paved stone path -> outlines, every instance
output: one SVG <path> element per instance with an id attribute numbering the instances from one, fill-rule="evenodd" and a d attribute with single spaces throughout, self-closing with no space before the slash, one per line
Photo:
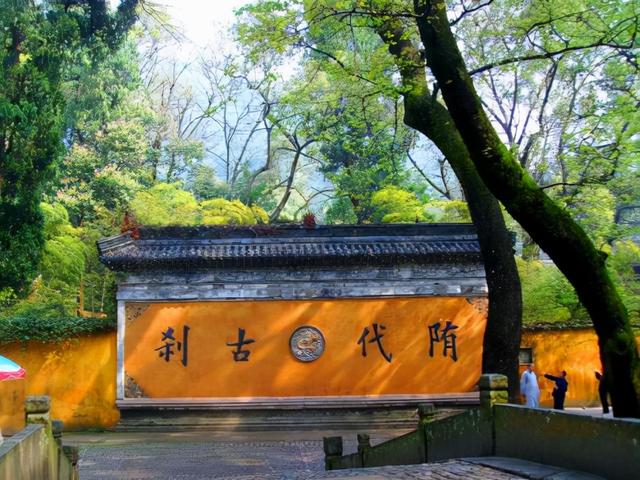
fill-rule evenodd
<path id="1" fill-rule="evenodd" d="M 463 459 L 430 464 L 383 467 L 325 472 L 322 435 L 343 435 L 345 454 L 356 451 L 355 432 L 275 432 L 226 434 L 198 432 L 179 433 L 129 433 L 65 434 L 63 443 L 80 446 L 80 479 L 116 479 L 120 480 L 165 479 L 191 480 L 199 479 L 247 480 L 368 479 L 372 480 L 403 479 L 455 480 L 460 479 L 499 480 L 533 478 L 542 479 L 577 479 L 586 477 L 552 467 L 510 459 Z M 371 435 L 373 445 L 406 431 L 387 431 Z"/>
<path id="2" fill-rule="evenodd" d="M 527 478 L 480 465 L 457 460 L 427 464 L 379 467 L 373 468 L 331 471 L 307 476 L 293 476 L 275 477 L 289 480 L 318 479 L 352 479 L 385 480 L 389 479 L 412 480 L 418 479 L 435 480 L 469 479 L 480 480 L 517 480 Z"/>
<path id="3" fill-rule="evenodd" d="M 392 467 L 325 472 L 322 440 L 323 432 L 283 432 L 228 434 L 196 432 L 179 433 L 132 433 L 68 434 L 63 438 L 66 444 L 78 445 L 80 449 L 80 479 L 176 479 L 273 480 L 277 479 L 290 480 L 356 478 L 385 479 L 446 479 L 469 478 L 495 480 L 523 478 L 482 466 L 460 461 L 439 464 Z M 356 450 L 355 432 L 325 432 L 324 435 L 344 435 L 344 448 L 346 454 Z M 402 431 L 388 431 L 372 436 L 372 443 L 377 443 L 406 432 Z"/>

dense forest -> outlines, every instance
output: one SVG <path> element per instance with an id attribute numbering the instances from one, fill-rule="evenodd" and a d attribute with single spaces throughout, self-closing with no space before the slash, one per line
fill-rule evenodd
<path id="1" fill-rule="evenodd" d="M 124 218 L 145 225 L 208 225 L 298 222 L 311 212 L 319 223 L 469 222 L 474 217 L 468 180 L 461 178 L 462 164 L 445 149 L 452 141 L 438 137 L 448 129 L 415 118 L 415 107 L 444 109 L 443 88 L 426 65 L 418 28 L 409 28 L 414 10 L 400 2 L 361 2 L 257 1 L 236 11 L 236 23 L 221 38 L 212 38 L 209 49 L 190 50 L 185 36 L 161 7 L 150 2 L 123 1 L 111 11 L 104 2 L 61 1 L 23 2 L 0 0 L 0 35 L 3 40 L 0 109 L 0 339 L 56 339 L 114 327 L 116 277 L 98 262 L 95 241 L 120 232 Z M 552 202 L 569 215 L 583 228 L 597 249 L 607 254 L 607 267 L 635 327 L 640 325 L 640 286 L 632 266 L 640 263 L 637 228 L 640 223 L 640 138 L 638 54 L 639 12 L 633 2 L 543 0 L 534 2 L 452 0 L 447 3 L 449 24 L 488 118 L 510 155 Z M 507 228 L 516 234 L 517 266 L 522 285 L 524 324 L 587 325 L 590 317 L 570 284 L 533 239 L 503 208 Z"/>

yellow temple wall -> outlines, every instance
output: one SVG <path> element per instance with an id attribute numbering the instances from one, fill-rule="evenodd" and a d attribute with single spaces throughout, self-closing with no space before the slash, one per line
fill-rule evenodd
<path id="1" fill-rule="evenodd" d="M 116 389 L 116 332 L 111 332 L 54 343 L 31 342 L 0 345 L 0 353 L 27 369 L 26 384 L 26 395 L 49 395 L 52 399 L 52 417 L 64 420 L 66 429 L 107 428 L 114 426 L 119 418 L 119 412 L 115 405 Z M 563 369 L 568 372 L 569 388 L 566 402 L 568 406 L 593 406 L 598 404 L 597 389 L 593 371 L 600 369 L 596 337 L 590 329 L 563 330 L 524 332 L 522 346 L 532 348 L 538 374 L 553 373 Z M 551 406 L 552 382 L 540 378 L 542 405 Z M 460 391 L 460 381 L 456 380 L 439 384 L 445 391 Z M 383 343 L 394 355 L 391 366 L 401 351 L 396 349 L 397 343 Z M 479 361 L 467 375 L 470 379 L 479 372 Z M 376 344 L 369 344 L 368 355 L 377 356 Z M 322 385 L 330 384 L 331 378 L 319 378 L 317 384 Z M 462 362 L 464 347 L 460 342 L 458 353 Z M 230 333 L 224 342 L 237 340 Z M 226 355 L 232 358 L 227 348 L 222 348 Z M 331 337 L 326 333 L 327 349 Z M 381 385 L 378 391 L 383 392 L 387 386 Z M 259 350 L 255 349 L 251 355 L 258 355 Z M 160 338 L 152 336 L 155 343 Z M 384 337 L 383 342 L 392 339 Z M 252 332 L 248 329 L 248 337 Z"/>
<path id="2" fill-rule="evenodd" d="M 119 419 L 119 412 L 115 405 L 116 391 L 116 332 L 110 332 L 57 342 L 46 343 L 33 341 L 0 345 L 0 353 L 26 369 L 26 395 L 49 395 L 51 399 L 51 418 L 63 420 L 66 429 L 107 428 L 115 425 Z"/>
<path id="3" fill-rule="evenodd" d="M 551 394 L 555 382 L 543 378 L 544 374 L 558 375 L 564 369 L 567 373 L 567 380 L 569 385 L 564 406 L 573 407 L 590 407 L 600 405 L 597 388 L 598 384 L 595 378 L 595 371 L 602 371 L 597 342 L 597 337 L 592 328 L 577 329 L 528 331 L 523 332 L 521 346 L 532 348 L 535 367 L 541 391 L 541 405 L 548 407 L 554 406 Z M 636 339 L 640 343 L 640 334 Z"/>
<path id="4" fill-rule="evenodd" d="M 129 304 L 125 332 L 125 372 L 142 391 L 144 397 L 157 398 L 202 397 L 287 397 L 451 393 L 472 391 L 481 373 L 481 351 L 486 319 L 486 299 L 468 300 L 462 297 L 410 297 L 406 298 L 274 301 L 233 301 Z M 321 331 L 326 343 L 324 353 L 312 362 L 299 361 L 291 352 L 289 342 L 295 329 L 311 325 Z M 456 327 L 447 334 L 456 347 L 445 350 L 445 339 L 433 343 L 431 352 L 429 325 L 439 324 L 439 338 L 448 321 Z M 254 340 L 241 348 L 250 353 L 239 355 L 244 361 L 235 361 L 233 343 L 238 342 L 240 328 L 245 331 L 245 340 Z M 358 342 L 366 330 L 365 357 Z M 374 323 L 382 335 L 379 346 L 375 338 Z M 163 340 L 163 333 L 170 329 L 174 340 Z M 187 366 L 178 342 L 181 348 L 188 344 Z M 168 359 L 163 345 L 173 344 Z M 182 338 L 188 326 L 187 342 Z"/>
<path id="5" fill-rule="evenodd" d="M 25 411 L 24 407 L 25 397 L 25 381 L 23 377 L 19 379 L 0 381 L 0 432 L 4 436 L 12 435 L 17 433 L 25 427 Z"/>

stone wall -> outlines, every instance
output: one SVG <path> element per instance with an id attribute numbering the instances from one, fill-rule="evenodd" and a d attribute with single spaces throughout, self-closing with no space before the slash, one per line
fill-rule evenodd
<path id="1" fill-rule="evenodd" d="M 77 478 L 77 474 L 71 462 L 62 451 L 49 429 L 44 424 L 29 424 L 21 431 L 0 444 L 0 478 L 4 479 L 37 480 L 71 480 Z"/>
<path id="2" fill-rule="evenodd" d="M 507 378 L 502 375 L 485 375 L 481 376 L 478 382 L 480 390 L 480 407 L 466 410 L 454 410 L 436 409 L 433 404 L 423 404 L 418 407 L 419 422 L 416 430 L 374 446 L 370 445 L 368 434 L 358 434 L 358 452 L 350 455 L 342 455 L 342 437 L 324 437 L 325 465 L 327 470 L 394 465 L 420 464 L 462 457 L 478 457 L 491 455 L 493 451 L 493 406 L 498 402 L 507 401 Z"/>
<path id="3" fill-rule="evenodd" d="M 415 431 L 375 446 L 368 445 L 368 435 L 358 434 L 358 453 L 342 456 L 342 437 L 325 438 L 325 461 L 327 469 L 338 469 L 400 464 L 416 464 L 457 458 L 495 456 L 516 458 L 594 474 L 613 480 L 625 480 L 638 477 L 640 469 L 640 420 L 600 418 L 546 409 L 532 409 L 521 406 L 495 403 L 501 399 L 506 400 L 506 390 L 500 389 L 505 383 L 491 381 L 485 374 L 480 382 L 481 394 L 481 407 L 439 419 L 433 408 L 420 408 L 420 423 Z"/>
<path id="4" fill-rule="evenodd" d="M 591 473 L 613 480 L 626 480 L 638 477 L 640 470 L 640 419 L 619 419 L 597 418 L 544 409 L 529 409 L 521 406 L 509 405 L 500 405 L 495 407 L 495 455 L 499 456 L 514 457 Z"/>

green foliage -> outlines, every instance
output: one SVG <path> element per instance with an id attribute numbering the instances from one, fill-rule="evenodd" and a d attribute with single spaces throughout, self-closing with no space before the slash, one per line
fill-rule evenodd
<path id="1" fill-rule="evenodd" d="M 104 223 L 114 226 L 118 225 L 127 206 L 137 191 L 141 190 L 142 186 L 129 172 L 121 170 L 112 165 L 102 166 L 100 159 L 93 150 L 84 146 L 76 145 L 69 152 L 64 160 L 63 167 L 65 174 L 55 198 L 63 204 L 69 213 L 73 225 L 87 225 L 93 222 Z"/>
<path id="2" fill-rule="evenodd" d="M 518 258 L 517 262 L 522 284 L 524 308 L 523 313 L 523 323 L 531 325 L 540 324 L 589 325 L 589 317 L 585 309 L 581 305 L 573 288 L 557 268 L 552 264 L 545 264 L 537 260 L 527 261 Z M 633 272 L 633 264 L 640 264 L 640 247 L 629 241 L 620 241 L 614 245 L 613 253 L 608 257 L 608 267 L 623 301 L 629 313 L 630 322 L 636 325 L 640 324 L 640 283 Z"/>
<path id="3" fill-rule="evenodd" d="M 358 222 L 358 219 L 354 210 L 352 201 L 348 198 L 343 196 L 344 197 L 340 197 L 329 203 L 328 207 L 325 213 L 325 222 L 328 224 L 354 224 Z"/>
<path id="4" fill-rule="evenodd" d="M 101 224 L 105 223 L 111 227 L 117 226 L 134 194 L 152 181 L 148 163 L 153 151 L 149 144 L 150 128 L 156 116 L 140 93 L 139 60 L 134 42 L 128 41 L 112 55 L 98 61 L 92 61 L 85 55 L 83 61 L 72 65 L 70 79 L 63 84 L 67 102 L 65 113 L 68 134 L 66 139 L 71 145 L 59 170 L 59 181 L 50 194 L 63 203 L 69 212 L 73 225 Z"/>
<path id="5" fill-rule="evenodd" d="M 116 328 L 115 319 L 87 318 L 66 315 L 63 309 L 54 310 L 50 304 L 33 304 L 31 308 L 20 311 L 11 316 L 0 316 L 0 343 L 35 340 L 49 342 L 105 331 L 110 331 Z"/>
<path id="6" fill-rule="evenodd" d="M 613 278 L 616 285 L 629 314 L 630 321 L 635 325 L 640 325 L 640 280 L 633 270 L 633 267 L 640 265 L 640 246 L 630 240 L 625 241 L 619 241 L 614 244 L 613 252 L 608 258 L 608 265 Z"/>
<path id="7" fill-rule="evenodd" d="M 63 151 L 64 100 L 62 88 L 66 73 L 82 58 L 97 59 L 119 43 L 123 35 L 135 19 L 136 1 L 123 2 L 115 14 L 101 10 L 107 7 L 104 2 L 85 2 L 70 10 L 61 2 L 20 2 L 0 0 L 0 43 L 4 46 L 0 51 L 0 227 L 0 291 L 12 291 L 23 296 L 27 293 L 30 281 L 35 277 L 44 245 L 43 224 L 38 206 L 47 183 L 52 179 L 55 167 Z M 91 44 L 91 49 L 86 49 L 88 40 Z"/>
<path id="8" fill-rule="evenodd" d="M 101 158 L 102 165 L 106 165 L 113 166 L 122 171 L 138 171 L 143 169 L 146 159 L 148 145 L 147 144 L 146 133 L 143 125 L 136 119 L 131 120 L 119 119 L 105 125 L 103 130 L 96 133 L 95 146 Z"/>
<path id="9" fill-rule="evenodd" d="M 231 186 L 217 179 L 196 129 L 181 129 L 187 122 L 208 131 L 227 98 L 200 107 L 190 86 L 160 100 L 142 80 L 139 49 L 134 40 L 117 47 L 132 18 L 118 20 L 110 13 L 103 26 L 91 25 L 90 5 L 104 2 L 81 2 L 66 10 L 60 2 L 35 2 L 21 8 L 17 2 L 0 0 L 0 37 L 3 41 L 0 95 L 0 305 L 2 318 L 21 319 L 34 326 L 37 316 L 72 325 L 79 284 L 84 283 L 87 310 L 114 313 L 115 276 L 98 262 L 94 241 L 117 232 L 124 212 L 130 209 L 142 225 L 246 225 L 269 222 L 267 212 L 283 206 L 279 220 L 296 220 L 309 206 L 317 186 L 330 183 L 335 196 L 321 206 L 327 223 L 398 222 L 432 221 L 461 222 L 470 221 L 465 202 L 422 199 L 423 185 L 414 184 L 405 160 L 408 151 L 416 146 L 415 133 L 404 127 L 401 95 L 408 86 L 399 84 L 399 70 L 375 29 L 388 16 L 403 19 L 409 37 L 416 35 L 409 2 L 306 1 L 263 1 L 241 8 L 237 36 L 248 49 L 240 61 L 232 61 L 224 71 L 242 85 L 238 72 L 262 67 L 263 62 L 279 65 L 296 47 L 307 46 L 299 71 L 284 84 L 277 69 L 265 69 L 264 80 L 252 91 L 267 114 L 262 123 L 271 134 L 268 169 L 258 175 L 251 155 L 226 173 Z M 512 151 L 521 154 L 531 137 L 531 162 L 526 165 L 540 183 L 561 182 L 571 186 L 550 190 L 603 248 L 621 233 L 612 223 L 616 205 L 636 202 L 640 195 L 637 161 L 639 120 L 637 113 L 637 67 L 631 57 L 601 48 L 567 53 L 552 60 L 558 66 L 546 111 L 539 111 L 544 79 L 550 78 L 547 60 L 504 65 L 474 78 L 492 80 L 499 98 L 517 91 L 516 122 L 523 131 Z M 472 67 L 536 52 L 526 32 L 548 51 L 602 37 L 612 44 L 632 40 L 633 21 L 616 22 L 632 11 L 632 1 L 613 8 L 606 1 L 493 2 L 455 24 Z M 529 321 L 576 321 L 586 318 L 571 289 L 554 267 L 536 263 L 521 263 Z M 638 255 L 632 246 L 618 242 L 608 259 L 629 310 L 638 315 L 637 281 L 629 276 L 629 263 Z M 292 190 L 284 187 L 293 150 L 306 144 Z M 230 93 L 241 107 L 246 92 L 239 88 Z M 332 12 L 356 8 L 358 15 L 336 15 Z M 12 45 L 16 31 L 25 38 L 20 45 Z M 254 120 L 254 112 L 243 118 L 243 128 Z M 500 115 L 500 107 L 493 105 L 494 117 Z M 286 190 L 288 202 L 279 205 Z"/>
<path id="10" fill-rule="evenodd" d="M 41 203 L 40 207 L 43 214 L 44 222 L 43 232 L 47 240 L 51 239 L 59 235 L 63 235 L 74 231 L 69 222 L 69 216 L 64 206 L 58 203 L 55 204 Z"/>
<path id="11" fill-rule="evenodd" d="M 122 217 L 122 211 L 130 202 L 138 191 L 142 188 L 140 184 L 126 173 L 113 166 L 107 166 L 97 172 L 91 184 L 91 193 L 95 206 L 95 210 L 99 214 L 101 210 L 108 210 L 114 212 L 118 218 Z"/>
<path id="12" fill-rule="evenodd" d="M 84 227 L 83 238 L 87 250 L 85 271 L 82 280 L 84 295 L 84 309 L 93 312 L 103 312 L 109 317 L 115 317 L 117 304 L 116 301 L 116 273 L 110 270 L 99 261 L 96 242 L 107 234 L 113 233 L 107 227 L 107 231 L 99 226 L 95 228 Z"/>
<path id="13" fill-rule="evenodd" d="M 0 55 L 0 227 L 0 291 L 10 287 L 15 293 L 24 294 L 31 279 L 35 276 L 43 245 L 42 220 L 38 208 L 44 182 L 51 178 L 54 163 L 61 152 L 61 124 L 59 112 L 62 101 L 59 89 L 60 72 L 66 56 L 65 49 L 60 47 L 66 35 L 69 43 L 77 37 L 77 29 L 71 24 L 65 23 L 54 26 L 48 23 L 40 8 L 21 8 L 15 2 L 1 1 L 0 6 L 0 41 L 3 46 Z"/>
<path id="14" fill-rule="evenodd" d="M 321 171 L 334 186 L 336 196 L 349 198 L 358 222 L 364 221 L 372 215 L 371 204 L 373 193 L 388 186 L 408 187 L 408 175 L 404 166 L 407 150 L 411 144 L 414 133 L 397 120 L 402 113 L 392 99 L 386 99 L 380 96 L 371 96 L 362 85 L 355 85 L 355 91 L 341 87 L 339 91 L 334 90 L 339 85 L 345 85 L 344 72 L 331 71 L 325 74 L 327 83 L 325 87 L 319 87 L 315 93 L 327 103 L 331 118 L 325 113 L 321 113 L 322 127 L 317 127 L 323 132 L 320 152 L 322 160 Z M 325 62 L 318 62 L 318 67 L 327 66 Z M 328 117 L 334 122 L 326 126 Z"/>
<path id="15" fill-rule="evenodd" d="M 22 296 L 28 291 L 28 286 L 37 273 L 37 266 L 41 258 L 44 241 L 44 236 L 41 229 L 43 225 L 42 215 L 34 204 L 26 208 L 22 205 L 6 205 L 0 205 L 0 251 L 0 289 L 7 298 L 17 295 Z"/>
<path id="16" fill-rule="evenodd" d="M 431 217 L 431 221 L 435 222 L 456 223 L 471 223 L 471 216 L 466 202 L 459 200 L 431 200 L 425 206 L 425 212 Z"/>
<path id="17" fill-rule="evenodd" d="M 43 255 L 39 268 L 41 279 L 47 290 L 55 290 L 65 293 L 74 300 L 85 268 L 86 248 L 80 237 L 80 232 L 71 226 L 67 212 L 61 204 L 41 204 L 45 219 L 44 228 L 46 241 Z M 37 292 L 43 288 L 36 288 Z"/>
<path id="18" fill-rule="evenodd" d="M 219 197 L 226 197 L 229 193 L 229 188 L 227 184 L 216 178 L 215 170 L 204 164 L 195 164 L 190 170 L 187 179 L 187 184 L 188 190 L 192 192 L 197 200 L 201 201 Z"/>
<path id="19" fill-rule="evenodd" d="M 0 311 L 5 308 L 15 303 L 17 300 L 15 293 L 12 288 L 6 288 L 0 291 Z"/>
<path id="20" fill-rule="evenodd" d="M 176 184 L 158 183 L 149 189 L 137 193 L 130 205 L 132 212 L 140 224 L 147 225 L 223 225 L 227 224 L 238 225 L 250 225 L 258 223 L 268 223 L 268 215 L 262 208 L 256 205 L 250 207 L 237 200 L 229 200 L 222 198 L 204 200 L 199 205 L 192 193 L 183 190 Z"/>
<path id="21" fill-rule="evenodd" d="M 414 144 L 415 132 L 407 128 L 401 120 L 403 113 L 398 90 L 392 78 L 394 68 L 385 46 L 373 29 L 363 28 L 368 22 L 357 16 L 350 19 L 357 28 L 350 28 L 346 23 L 322 14 L 321 9 L 325 7 L 348 8 L 346 3 L 339 6 L 333 2 L 309 2 L 301 1 L 279 2 L 263 1 L 240 9 L 240 17 L 236 32 L 238 40 L 249 49 L 248 57 L 257 60 L 266 56 L 282 58 L 299 45 L 314 45 L 304 58 L 299 77 L 290 82 L 277 108 L 284 119 L 295 119 L 299 126 L 288 129 L 316 142 L 311 157 L 320 160 L 320 172 L 334 187 L 335 197 L 327 211 L 327 221 L 359 223 L 367 221 L 371 215 L 371 195 L 389 184 L 408 189 L 410 175 L 405 167 L 407 152 Z M 323 16 L 323 22 L 308 21 Z M 320 52 L 331 52 L 331 58 Z M 351 207 L 345 203 L 345 198 L 351 202 Z"/>
<path id="22" fill-rule="evenodd" d="M 565 206 L 600 249 L 623 233 L 613 225 L 613 212 L 616 206 L 636 203 L 640 195 L 640 171 L 637 167 L 638 137 L 638 94 L 637 35 L 639 18 L 632 2 L 613 3 L 606 0 L 519 2 L 501 0 L 473 14 L 474 21 L 461 21 L 456 26 L 456 34 L 470 70 L 505 61 L 502 65 L 473 77 L 488 112 L 512 152 L 538 183 L 549 188 L 548 192 L 558 203 Z M 551 58 L 516 62 L 517 58 L 540 55 L 542 51 Z"/>
<path id="23" fill-rule="evenodd" d="M 163 148 L 163 159 L 162 163 L 166 166 L 166 182 L 175 181 L 191 167 L 194 161 L 201 160 L 205 157 L 205 148 L 203 142 L 198 140 L 179 138 L 172 138 Z"/>
<path id="24" fill-rule="evenodd" d="M 523 324 L 552 323 L 566 324 L 573 320 L 583 321 L 588 319 L 586 312 L 581 308 L 573 287 L 569 283 L 558 269 L 552 265 L 546 265 L 539 261 L 535 260 L 528 262 L 518 258 L 517 263 L 521 279 L 523 298 Z"/>
<path id="25" fill-rule="evenodd" d="M 250 225 L 259 223 L 255 213 L 257 213 L 260 219 L 260 223 L 268 223 L 268 215 L 259 207 L 248 207 L 238 200 L 228 200 L 219 198 L 217 199 L 207 200 L 201 203 L 201 208 L 202 224 L 207 225 L 222 225 L 226 224 L 237 225 Z M 263 221 L 266 217 L 267 222 Z"/>
<path id="26" fill-rule="evenodd" d="M 194 225 L 198 223 L 199 207 L 195 197 L 189 192 L 182 190 L 175 184 L 158 183 L 146 191 L 141 191 L 136 194 L 130 205 L 131 210 L 140 224 L 147 225 Z"/>
<path id="27" fill-rule="evenodd" d="M 142 102 L 132 100 L 132 93 L 138 90 L 141 80 L 136 41 L 128 40 L 117 50 L 108 50 L 105 45 L 97 44 L 93 45 L 100 55 L 99 61 L 92 59 L 91 52 L 80 52 L 81 58 L 69 66 L 63 87 L 66 104 L 64 113 L 66 126 L 69 130 L 70 140 L 77 144 L 82 142 L 79 137 L 87 139 L 101 131 L 105 125 L 118 120 L 136 118 L 144 125 L 150 124 L 153 119 L 153 112 Z"/>
<path id="28" fill-rule="evenodd" d="M 574 218 L 592 238 L 598 247 L 602 247 L 608 243 L 613 237 L 614 231 L 614 218 L 616 203 L 615 197 L 607 187 L 603 185 L 585 185 L 580 188 L 572 195 L 563 199 L 565 204 Z"/>
<path id="29" fill-rule="evenodd" d="M 46 341 L 52 341 L 77 335 L 113 328 L 113 322 L 95 318 L 82 318 L 76 316 L 78 293 L 91 257 L 97 262 L 94 242 L 95 236 L 85 239 L 83 230 L 72 226 L 67 212 L 61 204 L 51 204 L 43 203 L 40 208 L 44 215 L 44 227 L 45 245 L 43 255 L 37 270 L 39 274 L 36 280 L 32 285 L 28 297 L 20 300 L 14 297 L 5 300 L 4 308 L 0 310 L 0 337 L 3 341 L 26 340 L 36 339 Z"/>
<path id="30" fill-rule="evenodd" d="M 406 191 L 394 186 L 388 186 L 372 194 L 371 205 L 372 210 L 371 219 L 372 223 L 411 223 L 428 221 L 423 206 L 413 193 Z"/>
<path id="31" fill-rule="evenodd" d="M 42 203 L 41 207 L 44 214 L 45 245 L 43 255 L 38 270 L 40 275 L 26 303 L 33 302 L 39 300 L 46 304 L 52 305 L 52 298 L 57 298 L 56 302 L 66 306 L 68 315 L 76 311 L 76 297 L 86 265 L 86 259 L 88 250 L 81 237 L 82 231 L 70 225 L 68 214 L 62 205 Z"/>

